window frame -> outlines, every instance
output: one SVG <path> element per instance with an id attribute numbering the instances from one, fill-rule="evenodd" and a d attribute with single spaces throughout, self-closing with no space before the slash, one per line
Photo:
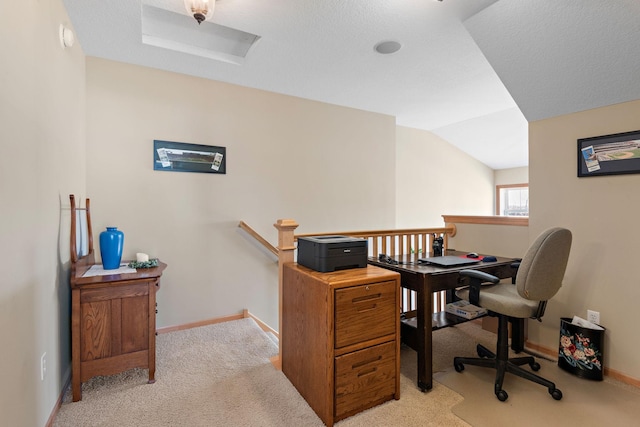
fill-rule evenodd
<path id="1" fill-rule="evenodd" d="M 496 192 L 495 203 L 496 201 L 495 210 L 495 216 L 508 217 L 510 216 L 500 214 L 500 204 L 501 200 L 500 197 L 500 193 L 502 189 L 515 188 L 528 188 L 530 184 L 526 183 L 520 183 L 518 184 L 512 184 L 496 185 Z"/>

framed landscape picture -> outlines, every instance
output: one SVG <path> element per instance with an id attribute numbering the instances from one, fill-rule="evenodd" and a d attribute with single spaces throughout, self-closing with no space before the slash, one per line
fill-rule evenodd
<path id="1" fill-rule="evenodd" d="M 210 173 L 219 174 L 226 174 L 226 147 L 202 145 L 158 140 L 154 140 L 154 170 L 169 171 Z"/>
<path id="2" fill-rule="evenodd" d="M 633 131 L 631 132 L 621 133 L 588 138 L 578 139 L 578 154 L 577 152 L 578 163 L 577 172 L 579 177 L 640 173 L 640 131 Z"/>

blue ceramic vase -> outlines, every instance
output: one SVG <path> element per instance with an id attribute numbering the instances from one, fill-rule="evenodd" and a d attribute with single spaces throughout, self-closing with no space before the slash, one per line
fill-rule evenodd
<path id="1" fill-rule="evenodd" d="M 106 230 L 101 232 L 99 240 L 100 242 L 100 249 L 102 260 L 104 270 L 118 269 L 120 265 L 124 243 L 124 236 L 123 232 L 118 230 L 117 227 L 107 227 Z"/>

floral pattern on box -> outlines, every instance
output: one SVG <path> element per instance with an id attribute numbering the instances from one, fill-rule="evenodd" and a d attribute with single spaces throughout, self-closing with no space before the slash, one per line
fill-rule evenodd
<path id="1" fill-rule="evenodd" d="M 602 370 L 601 352 L 594 346 L 589 338 L 580 333 L 573 334 L 561 327 L 559 357 L 574 367 L 587 370 L 591 370 L 595 369 Z"/>

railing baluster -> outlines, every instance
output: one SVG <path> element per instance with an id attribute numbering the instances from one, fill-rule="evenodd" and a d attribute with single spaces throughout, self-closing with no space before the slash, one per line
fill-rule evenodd
<path id="1" fill-rule="evenodd" d="M 394 236 L 390 236 L 390 253 L 386 254 L 388 255 L 392 255 L 396 254 L 396 241 L 397 235 L 392 235 Z"/>

